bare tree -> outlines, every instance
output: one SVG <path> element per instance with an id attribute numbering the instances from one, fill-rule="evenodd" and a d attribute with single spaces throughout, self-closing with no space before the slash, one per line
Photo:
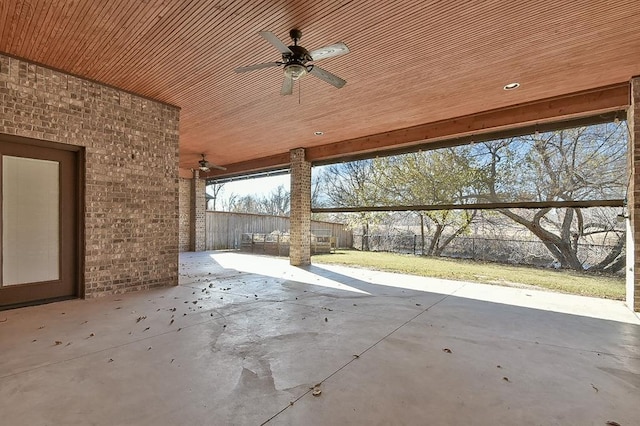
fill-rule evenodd
<path id="1" fill-rule="evenodd" d="M 290 192 L 285 189 L 284 185 L 280 185 L 274 189 L 266 196 L 264 196 L 259 200 L 258 205 L 259 213 L 280 216 L 288 216 L 290 211 Z"/>
<path id="2" fill-rule="evenodd" d="M 479 198 L 494 201 L 557 201 L 599 199 L 622 197 L 625 191 L 626 141 L 626 122 L 569 129 L 511 139 L 485 143 L 481 145 L 489 159 L 484 165 L 484 193 L 477 194 Z M 535 211 L 524 211 L 509 209 L 499 209 L 500 213 L 522 225 L 539 238 L 563 268 L 615 271 L 623 265 L 624 231 L 615 227 L 615 223 L 601 221 L 595 216 L 587 220 L 582 209 L 574 208 L 555 209 L 545 208 Z M 611 253 L 597 265 L 585 265 L 578 252 L 580 240 L 597 233 L 607 233 L 616 239 Z"/>
<path id="3" fill-rule="evenodd" d="M 207 209 L 212 210 L 216 210 L 217 206 L 217 202 L 222 195 L 224 190 L 225 183 L 212 183 L 214 184 L 207 185 L 205 190 L 212 198 L 210 199 L 208 204 Z"/>
<path id="4" fill-rule="evenodd" d="M 323 173 L 322 182 L 323 191 L 326 196 L 328 205 L 347 207 L 374 206 L 380 203 L 383 198 L 380 191 L 381 186 L 376 183 L 377 176 L 374 166 L 374 160 L 361 160 L 328 166 Z M 385 214 L 373 212 L 361 212 L 354 215 L 344 216 L 352 227 L 361 227 L 363 235 L 362 249 L 366 251 L 370 249 L 368 239 L 370 226 L 380 220 Z"/>

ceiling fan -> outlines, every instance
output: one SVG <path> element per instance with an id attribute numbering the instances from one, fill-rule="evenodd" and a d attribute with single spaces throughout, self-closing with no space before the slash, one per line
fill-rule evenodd
<path id="1" fill-rule="evenodd" d="M 207 172 L 211 169 L 227 170 L 226 169 L 226 167 L 221 166 L 208 162 L 205 157 L 205 154 L 201 154 L 202 158 L 198 163 L 199 163 L 199 170 L 203 172 Z"/>
<path id="2" fill-rule="evenodd" d="M 283 95 L 292 95 L 294 82 L 308 73 L 338 88 L 342 88 L 346 83 L 346 81 L 314 64 L 307 64 L 310 62 L 316 62 L 323 59 L 339 56 L 349 53 L 349 50 L 345 43 L 340 42 L 310 51 L 298 45 L 298 41 L 302 38 L 302 32 L 297 29 L 291 29 L 289 34 L 294 44 L 291 46 L 286 46 L 274 33 L 267 31 L 262 31 L 258 33 L 282 54 L 282 61 L 270 62 L 253 65 L 234 69 L 236 73 L 251 71 L 269 67 L 284 66 L 284 79 L 280 94 Z"/>

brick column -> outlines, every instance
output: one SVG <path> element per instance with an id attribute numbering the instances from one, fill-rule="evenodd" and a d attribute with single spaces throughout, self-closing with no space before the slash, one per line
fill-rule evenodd
<path id="1" fill-rule="evenodd" d="M 305 156 L 305 150 L 301 148 L 290 150 L 290 162 L 291 178 L 290 201 L 290 264 L 295 266 L 310 265 L 310 257 L 311 192 L 311 163 L 306 161 Z"/>
<path id="2" fill-rule="evenodd" d="M 634 241 L 640 241 L 640 121 L 640 77 L 634 77 L 631 81 L 631 94 L 630 105 L 627 115 L 630 136 L 628 148 L 628 171 L 631 175 L 629 181 L 629 187 L 627 191 L 627 200 L 629 219 L 627 230 L 627 267 L 626 271 L 627 283 L 626 300 L 629 307 L 635 311 L 640 312 L 640 277 L 638 273 L 640 264 L 640 252 Z"/>
<path id="3" fill-rule="evenodd" d="M 191 180 L 190 215 L 190 251 L 201 251 L 205 250 L 206 205 L 205 192 L 205 187 L 206 183 L 204 179 L 199 179 L 199 170 L 193 170 L 193 177 Z"/>

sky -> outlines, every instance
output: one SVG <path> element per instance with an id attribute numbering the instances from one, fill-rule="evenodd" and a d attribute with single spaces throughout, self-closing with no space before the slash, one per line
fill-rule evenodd
<path id="1" fill-rule="evenodd" d="M 229 198 L 233 193 L 239 196 L 254 195 L 260 197 L 270 193 L 279 186 L 283 185 L 287 191 L 289 191 L 290 185 L 290 174 L 280 174 L 282 175 L 269 176 L 265 177 L 239 180 L 225 183 L 221 193 L 222 206 L 226 205 Z M 213 191 L 209 190 L 207 192 L 211 193 Z"/>
<path id="2" fill-rule="evenodd" d="M 231 195 L 236 194 L 241 197 L 248 195 L 266 196 L 279 186 L 283 185 L 286 190 L 290 191 L 290 174 L 283 174 L 258 178 L 244 179 L 225 183 L 221 194 L 223 205 L 225 205 Z M 312 177 L 316 176 L 324 166 L 314 166 L 312 169 Z M 207 192 L 211 193 L 210 188 Z"/>
<path id="3" fill-rule="evenodd" d="M 290 184 L 290 174 L 282 174 L 284 175 L 271 176 L 252 179 L 245 179 L 226 183 L 224 187 L 225 193 L 229 194 L 234 193 L 241 195 L 259 194 L 260 195 L 267 194 L 282 184 L 288 191 Z"/>

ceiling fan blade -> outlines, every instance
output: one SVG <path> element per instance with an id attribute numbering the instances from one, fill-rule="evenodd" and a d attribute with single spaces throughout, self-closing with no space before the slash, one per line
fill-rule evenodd
<path id="1" fill-rule="evenodd" d="M 342 88 L 346 83 L 346 81 L 335 75 L 315 65 L 314 64 L 309 73 L 326 82 L 338 88 Z"/>
<path id="2" fill-rule="evenodd" d="M 283 83 L 280 94 L 283 95 L 290 95 L 294 92 L 293 91 L 294 82 L 292 78 L 285 76 L 283 82 Z"/>
<path id="3" fill-rule="evenodd" d="M 220 170 L 227 170 L 227 168 L 225 167 L 210 163 L 207 163 L 208 168 L 210 169 L 212 168 Z"/>
<path id="4" fill-rule="evenodd" d="M 267 62 L 269 63 L 264 63 L 258 64 L 242 67 L 236 68 L 234 71 L 237 73 L 245 72 L 271 67 L 279 66 L 283 63 L 277 62 Z"/>
<path id="5" fill-rule="evenodd" d="M 317 61 L 328 58 L 339 56 L 346 54 L 350 52 L 348 48 L 345 43 L 340 42 L 313 50 L 309 53 L 313 60 L 313 61 Z"/>
<path id="6" fill-rule="evenodd" d="M 260 31 L 259 34 L 283 54 L 288 53 L 293 53 L 274 33 L 267 31 Z"/>

